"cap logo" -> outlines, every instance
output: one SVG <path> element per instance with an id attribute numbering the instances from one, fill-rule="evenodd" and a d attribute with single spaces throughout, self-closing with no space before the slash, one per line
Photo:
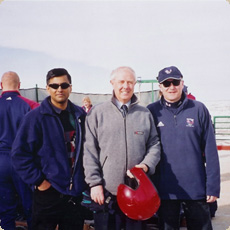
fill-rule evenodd
<path id="1" fill-rule="evenodd" d="M 165 72 L 166 74 L 170 74 L 172 71 L 172 69 L 166 69 Z"/>

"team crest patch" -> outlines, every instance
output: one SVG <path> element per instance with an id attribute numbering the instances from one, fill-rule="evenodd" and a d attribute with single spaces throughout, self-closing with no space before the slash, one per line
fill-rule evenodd
<path id="1" fill-rule="evenodd" d="M 194 127 L 194 119 L 190 118 L 187 118 L 186 121 L 186 127 Z"/>

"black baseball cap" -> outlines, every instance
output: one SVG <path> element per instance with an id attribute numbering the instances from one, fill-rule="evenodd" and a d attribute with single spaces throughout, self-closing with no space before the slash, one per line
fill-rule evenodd
<path id="1" fill-rule="evenodd" d="M 183 76 L 177 67 L 173 66 L 169 67 L 167 67 L 161 70 L 158 75 L 157 79 L 159 83 L 161 83 L 168 79 L 174 79 L 178 80 L 183 78 Z"/>

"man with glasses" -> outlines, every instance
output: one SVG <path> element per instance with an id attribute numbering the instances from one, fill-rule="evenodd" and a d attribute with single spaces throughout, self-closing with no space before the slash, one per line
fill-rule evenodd
<path id="1" fill-rule="evenodd" d="M 220 192 L 220 174 L 219 161 L 214 133 L 210 115 L 206 107 L 200 102 L 188 99 L 183 91 L 184 83 L 182 74 L 174 65 L 163 69 L 159 72 L 158 79 L 160 89 L 162 96 L 160 100 L 148 106 L 148 108 L 152 114 L 159 134 L 162 146 L 162 153 L 160 163 L 158 164 L 156 173 L 153 178 L 161 199 L 161 206 L 159 210 L 160 224 L 160 229 L 168 230 L 179 229 L 180 225 L 179 219 L 181 206 L 184 208 L 186 219 L 188 229 L 212 230 L 210 211 L 208 203 L 214 202 L 219 196 Z"/>
<path id="2" fill-rule="evenodd" d="M 49 71 L 47 75 L 47 90 L 50 95 L 41 104 L 41 106 L 26 115 L 22 122 L 13 145 L 12 154 L 12 161 L 15 168 L 18 173 L 24 181 L 32 186 L 34 190 L 33 197 L 32 230 L 40 229 L 44 229 L 55 230 L 58 224 L 59 229 L 67 230 L 72 229 L 83 229 L 83 211 L 80 203 L 82 199 L 81 195 L 85 187 L 82 159 L 82 140 L 84 135 L 83 130 L 86 113 L 81 107 L 75 105 L 68 100 L 70 94 L 72 90 L 71 81 L 71 77 L 65 68 L 57 68 Z"/>

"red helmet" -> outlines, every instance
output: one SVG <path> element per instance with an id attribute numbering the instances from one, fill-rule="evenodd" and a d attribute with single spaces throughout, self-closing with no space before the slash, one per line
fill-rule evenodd
<path id="1" fill-rule="evenodd" d="M 134 176 L 137 181 L 138 185 L 137 189 L 133 189 L 125 184 L 121 184 L 118 186 L 117 197 L 118 204 L 123 213 L 130 218 L 136 220 L 146 220 L 153 216 L 157 211 L 160 205 L 160 199 L 158 195 L 157 191 L 155 187 L 148 177 L 141 168 L 137 168 L 135 167 L 130 170 L 130 171 Z"/>

